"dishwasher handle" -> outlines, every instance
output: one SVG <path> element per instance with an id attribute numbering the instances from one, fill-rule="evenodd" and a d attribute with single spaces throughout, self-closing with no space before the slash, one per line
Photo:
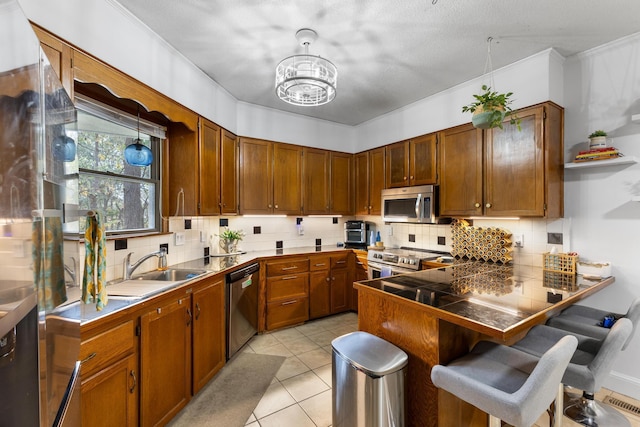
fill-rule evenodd
<path id="1" fill-rule="evenodd" d="M 244 278 L 249 276 L 259 271 L 259 263 L 254 263 L 240 269 L 227 274 L 226 277 L 226 283 L 233 283 Z"/>

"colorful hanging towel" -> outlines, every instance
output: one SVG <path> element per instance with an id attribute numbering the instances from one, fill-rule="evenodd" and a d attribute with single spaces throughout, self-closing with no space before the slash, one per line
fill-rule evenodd
<path id="1" fill-rule="evenodd" d="M 88 214 L 86 219 L 85 242 L 85 263 L 82 290 L 82 302 L 89 303 L 95 302 L 97 311 L 101 310 L 108 304 L 108 298 L 106 290 L 106 284 L 104 279 L 106 270 L 106 235 L 98 212 L 93 212 Z"/>
<path id="2" fill-rule="evenodd" d="M 66 287 L 64 276 L 62 220 L 58 217 L 46 217 L 41 220 L 34 220 L 32 230 L 32 240 L 33 244 L 32 255 L 34 263 L 34 281 L 38 290 L 38 305 L 48 312 L 67 300 Z"/>

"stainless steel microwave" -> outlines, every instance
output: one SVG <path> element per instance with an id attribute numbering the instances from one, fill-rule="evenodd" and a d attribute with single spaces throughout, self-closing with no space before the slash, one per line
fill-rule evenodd
<path id="1" fill-rule="evenodd" d="M 437 196 L 438 190 L 437 186 L 431 185 L 395 188 L 382 190 L 382 213 L 383 221 L 388 222 L 399 222 L 437 224 L 437 209 L 438 203 Z"/>

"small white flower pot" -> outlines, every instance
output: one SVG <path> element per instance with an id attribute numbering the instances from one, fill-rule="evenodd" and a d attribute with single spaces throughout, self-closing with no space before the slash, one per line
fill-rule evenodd
<path id="1" fill-rule="evenodd" d="M 595 137 L 589 138 L 589 149 L 593 149 L 606 147 L 607 145 L 607 140 L 606 136 L 597 136 L 599 137 Z"/>

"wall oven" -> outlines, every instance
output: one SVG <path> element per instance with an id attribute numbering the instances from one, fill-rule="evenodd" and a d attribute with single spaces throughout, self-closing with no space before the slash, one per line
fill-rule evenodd
<path id="1" fill-rule="evenodd" d="M 421 186 L 407 187 L 385 189 L 382 190 L 382 211 L 383 221 L 388 222 L 402 222 L 434 224 L 437 220 L 437 186 L 431 185 L 425 185 Z"/>

